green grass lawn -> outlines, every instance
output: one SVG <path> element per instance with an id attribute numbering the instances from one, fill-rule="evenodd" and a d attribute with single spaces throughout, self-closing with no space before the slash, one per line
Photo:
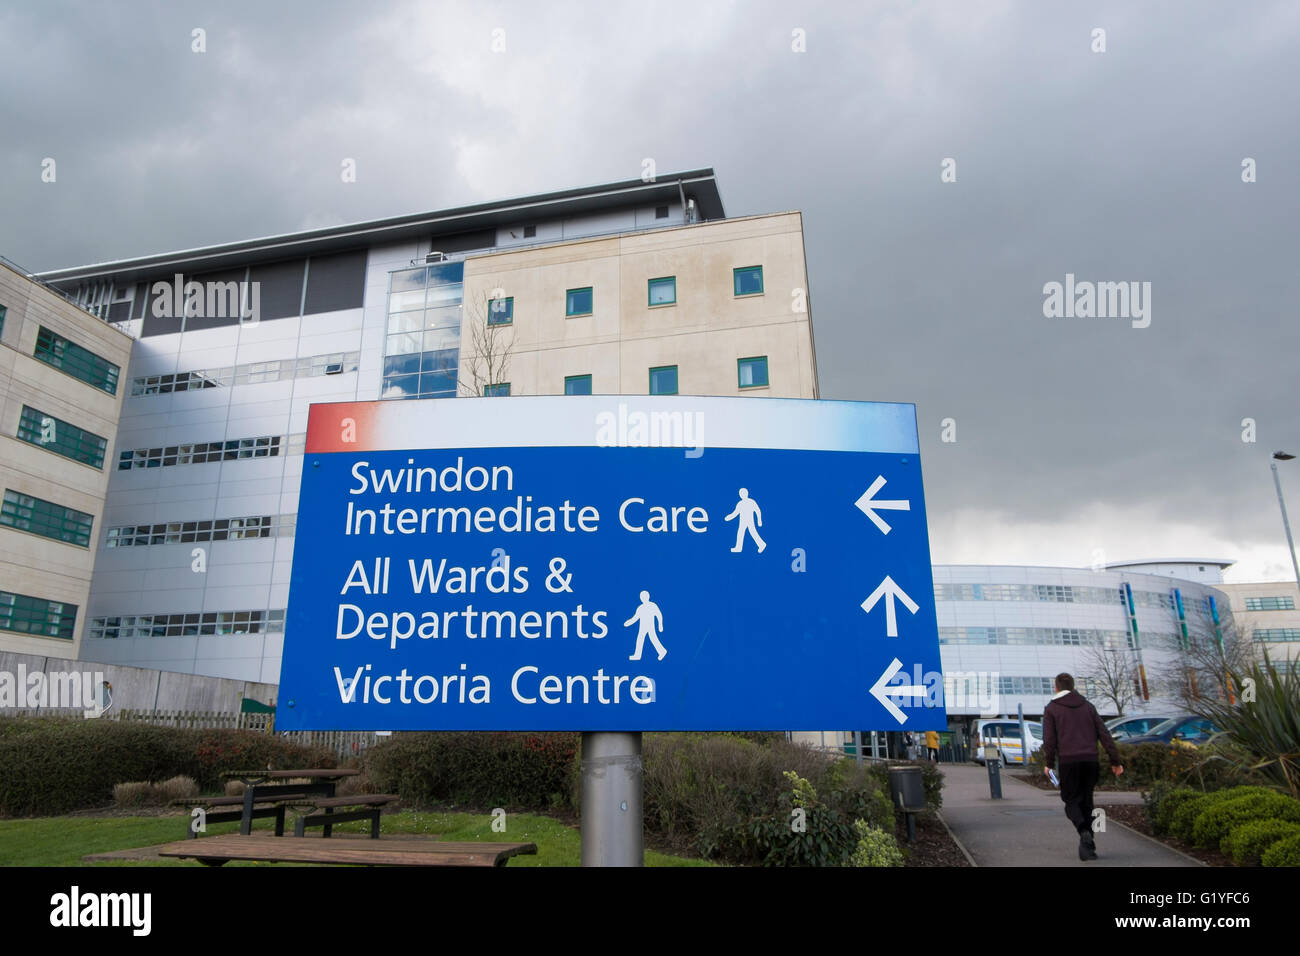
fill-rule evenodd
<path id="1" fill-rule="evenodd" d="M 201 866 L 195 860 L 117 861 L 88 864 L 81 861 L 84 855 L 172 842 L 184 838 L 186 817 L 179 815 L 156 817 L 77 816 L 0 820 L 0 866 Z M 508 866 L 578 866 L 580 862 L 580 831 L 548 816 L 520 813 L 507 815 L 505 832 L 493 832 L 491 816 L 484 814 L 405 811 L 381 817 L 381 837 L 394 834 L 438 835 L 446 841 L 531 842 L 539 846 L 536 856 L 514 856 Z M 646 866 L 709 866 L 707 861 L 677 857 L 646 850 Z M 336 825 L 335 832 L 368 833 L 368 822 Z M 209 827 L 209 835 L 238 832 L 236 822 Z M 271 831 L 272 820 L 255 820 L 254 831 Z M 289 864 L 255 864 L 232 862 L 228 866 Z"/>

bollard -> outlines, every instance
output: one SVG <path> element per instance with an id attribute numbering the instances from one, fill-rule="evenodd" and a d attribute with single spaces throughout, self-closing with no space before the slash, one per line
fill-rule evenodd
<path id="1" fill-rule="evenodd" d="M 992 799 L 1002 799 L 1002 794 L 1000 775 L 1000 759 L 997 753 L 997 748 L 993 746 L 986 746 L 984 750 L 985 762 L 989 776 L 990 793 Z"/>

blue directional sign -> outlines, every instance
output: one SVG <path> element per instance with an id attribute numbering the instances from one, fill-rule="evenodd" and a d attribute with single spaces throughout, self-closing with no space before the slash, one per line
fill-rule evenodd
<path id="1" fill-rule="evenodd" d="M 279 729 L 483 730 L 791 730 L 942 729 L 946 723 L 915 411 L 912 405 L 743 398 L 564 396 L 325 404 L 311 407 L 301 489 L 277 719 Z"/>

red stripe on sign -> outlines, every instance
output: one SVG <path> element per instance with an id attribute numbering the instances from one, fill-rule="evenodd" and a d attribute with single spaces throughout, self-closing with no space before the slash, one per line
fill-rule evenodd
<path id="1" fill-rule="evenodd" d="M 380 447 L 379 423 L 381 415 L 380 402 L 314 404 L 309 411 L 305 448 L 306 454 L 352 451 L 375 450 Z"/>

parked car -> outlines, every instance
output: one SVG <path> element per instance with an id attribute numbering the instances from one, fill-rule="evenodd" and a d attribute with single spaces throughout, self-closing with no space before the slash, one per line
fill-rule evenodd
<path id="1" fill-rule="evenodd" d="M 1147 734 L 1126 738 L 1123 743 L 1133 745 L 1148 743 L 1179 744 L 1198 746 L 1205 743 L 1213 736 L 1223 730 L 1208 719 L 1194 715 L 1180 715 L 1169 719 L 1151 729 Z"/>
<path id="2" fill-rule="evenodd" d="M 985 763 L 985 747 L 994 746 L 996 757 L 1005 766 L 1012 763 L 1019 764 L 1025 763 L 1019 721 L 1013 718 L 978 720 L 972 737 L 973 757 L 979 763 Z M 1043 747 L 1043 730 L 1041 722 L 1025 721 L 1029 736 L 1029 755 Z"/>
<path id="3" fill-rule="evenodd" d="M 1156 726 L 1170 719 L 1170 714 L 1160 714 L 1158 715 L 1143 715 L 1123 717 L 1118 717 L 1106 722 L 1106 726 L 1115 740 L 1124 740 L 1128 742 L 1127 738 L 1146 735 L 1152 732 Z"/>

